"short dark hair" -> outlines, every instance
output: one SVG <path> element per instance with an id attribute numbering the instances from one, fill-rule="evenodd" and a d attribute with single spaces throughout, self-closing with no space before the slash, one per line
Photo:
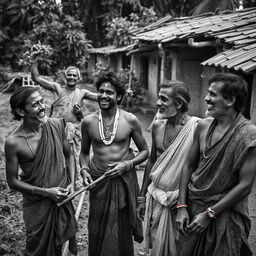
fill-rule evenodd
<path id="1" fill-rule="evenodd" d="M 174 105 L 176 105 L 181 102 L 182 103 L 182 107 L 180 109 L 181 113 L 187 112 L 188 110 L 188 106 L 191 100 L 189 90 L 187 86 L 183 83 L 181 81 L 175 80 L 166 80 L 160 84 L 160 88 L 168 88 L 172 89 L 172 96 L 174 100 Z"/>
<path id="2" fill-rule="evenodd" d="M 27 99 L 35 92 L 39 92 L 39 91 L 36 87 L 28 86 L 24 86 L 22 87 L 21 87 L 16 90 L 15 91 L 11 97 L 10 100 L 11 111 L 14 116 L 13 120 L 21 120 L 22 118 L 16 111 L 17 107 L 18 108 L 25 110 L 25 106 L 27 103 Z"/>
<path id="3" fill-rule="evenodd" d="M 121 99 L 116 103 L 119 104 L 120 104 L 123 97 L 125 93 L 125 86 L 124 84 L 120 82 L 120 80 L 117 75 L 113 72 L 111 71 L 107 71 L 109 72 L 102 72 L 96 81 L 95 85 L 97 90 L 98 91 L 99 91 L 99 87 L 104 83 L 109 82 L 111 85 L 115 87 L 116 91 L 118 96 L 121 96 Z"/>
<path id="4" fill-rule="evenodd" d="M 222 85 L 221 93 L 225 99 L 230 99 L 233 97 L 237 98 L 236 99 L 234 105 L 234 109 L 238 112 L 242 111 L 245 105 L 248 95 L 248 85 L 246 81 L 241 77 L 237 75 L 230 73 L 217 73 L 211 77 L 209 81 L 209 85 L 214 82 L 223 82 L 223 87 Z"/>

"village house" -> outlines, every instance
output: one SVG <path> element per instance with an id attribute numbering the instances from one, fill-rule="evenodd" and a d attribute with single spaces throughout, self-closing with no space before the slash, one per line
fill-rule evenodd
<path id="1" fill-rule="evenodd" d="M 191 92 L 192 98 L 189 114 L 196 115 L 204 118 L 205 108 L 206 108 L 204 100 L 208 86 L 208 78 L 214 73 L 222 71 L 228 71 L 242 75 L 247 81 L 249 85 L 250 96 L 247 101 L 245 113 L 246 117 L 251 118 L 254 123 L 256 123 L 256 104 L 255 100 L 256 94 L 256 8 L 250 8 L 232 12 L 228 11 L 215 14 L 209 13 L 198 16 L 175 18 L 168 16 L 146 27 L 139 29 L 134 32 L 134 40 L 135 44 L 128 47 L 118 48 L 111 46 L 108 51 L 103 52 L 101 48 L 94 49 L 94 63 L 91 68 L 105 57 L 105 61 L 117 72 L 121 67 L 124 68 L 129 62 L 135 75 L 139 78 L 148 95 L 145 98 L 145 104 L 150 104 L 154 106 L 157 100 L 157 96 L 159 83 L 165 79 L 176 79 L 185 82 L 189 87 Z"/>

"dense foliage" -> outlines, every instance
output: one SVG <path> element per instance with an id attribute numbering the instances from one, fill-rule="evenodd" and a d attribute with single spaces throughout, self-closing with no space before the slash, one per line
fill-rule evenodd
<path id="1" fill-rule="evenodd" d="M 85 67 L 88 55 L 87 50 L 91 47 L 91 43 L 87 38 L 83 28 L 83 24 L 72 16 L 63 14 L 61 7 L 53 1 L 21 0 L 13 0 L 11 1 L 2 1 L 0 5 L 0 53 L 2 57 L 1 64 L 7 66 L 11 66 L 13 70 L 20 70 L 26 68 L 28 63 L 24 53 L 28 51 L 34 44 L 39 42 L 43 45 L 47 45 L 52 48 L 52 53 L 41 61 L 41 67 L 46 73 L 50 74 L 61 68 L 71 64 Z"/>
<path id="2" fill-rule="evenodd" d="M 0 65 L 0 69 L 8 67 L 15 71 L 22 71 L 28 67 L 23 54 L 30 49 L 32 45 L 39 42 L 52 48 L 52 54 L 43 59 L 41 67 L 44 72 L 49 74 L 56 72 L 57 69 L 61 69 L 70 64 L 81 66 L 80 68 L 85 69 L 87 64 L 88 50 L 91 46 L 97 47 L 109 44 L 113 44 L 117 46 L 128 45 L 131 41 L 130 35 L 132 30 L 146 25 L 165 15 L 170 14 L 174 16 L 181 16 L 225 9 L 234 9 L 238 4 L 238 0 L 147 0 L 100 0 L 96 1 L 92 0 L 61 0 L 62 4 L 57 4 L 55 0 L 0 0 L 0 52 L 1 56 Z M 256 5 L 256 0 L 244 0 L 244 5 L 248 7 Z"/>

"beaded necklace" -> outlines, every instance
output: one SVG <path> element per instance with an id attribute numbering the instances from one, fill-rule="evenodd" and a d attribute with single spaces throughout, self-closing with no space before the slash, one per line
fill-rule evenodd
<path id="1" fill-rule="evenodd" d="M 104 133 L 104 123 L 102 115 L 101 110 L 99 110 L 99 131 L 101 139 L 105 145 L 110 145 L 113 141 L 116 135 L 119 119 L 119 109 L 117 108 L 114 120 L 113 130 L 114 131 L 110 132 L 110 128 L 107 132 L 108 132 L 107 139 Z"/>

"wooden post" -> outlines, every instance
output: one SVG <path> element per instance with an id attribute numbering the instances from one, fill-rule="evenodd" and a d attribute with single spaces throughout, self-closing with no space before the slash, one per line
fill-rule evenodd
<path id="1" fill-rule="evenodd" d="M 165 68 L 166 56 L 166 52 L 164 48 L 162 47 L 162 43 L 159 43 L 158 46 L 159 50 L 159 54 L 161 58 L 161 62 L 160 75 L 160 83 L 162 83 L 164 81 L 165 77 Z M 156 119 L 156 115 L 155 115 L 148 128 L 147 131 L 151 131 L 153 124 Z"/>
<path id="2" fill-rule="evenodd" d="M 130 65 L 130 69 L 129 78 L 127 92 L 126 91 L 127 95 L 127 102 L 126 107 L 129 112 L 130 102 L 130 97 L 132 97 L 133 93 L 132 88 L 131 90 L 132 86 L 132 77 L 133 69 L 134 59 L 134 55 L 131 55 Z"/>

